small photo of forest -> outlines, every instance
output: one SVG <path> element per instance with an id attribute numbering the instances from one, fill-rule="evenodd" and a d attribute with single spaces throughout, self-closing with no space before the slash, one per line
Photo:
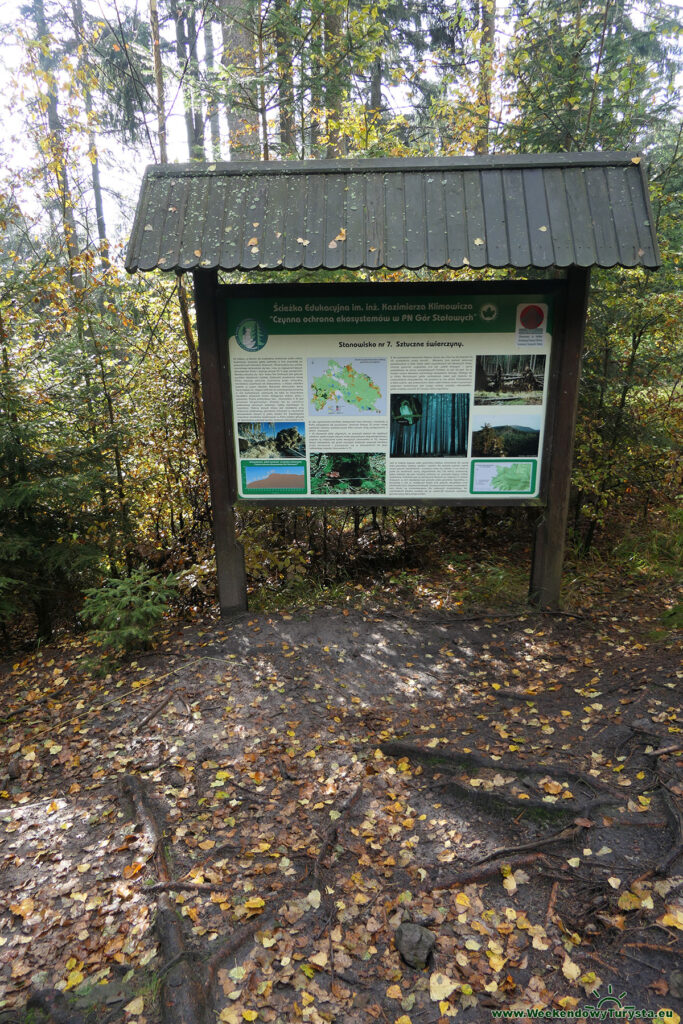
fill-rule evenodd
<path id="1" fill-rule="evenodd" d="M 238 440 L 240 455 L 245 458 L 253 459 L 270 458 L 304 458 L 306 453 L 305 448 L 305 424 L 301 422 L 280 421 L 276 422 L 238 422 Z"/>
<path id="2" fill-rule="evenodd" d="M 386 457 L 384 453 L 338 453 L 312 453 L 310 459 L 311 493 L 320 495 L 384 494 L 386 490 Z"/>
<path id="3" fill-rule="evenodd" d="M 418 458 L 463 457 L 467 455 L 470 402 L 470 394 L 395 394 L 391 395 L 390 456 L 397 458 L 414 457 Z"/>
<path id="4" fill-rule="evenodd" d="M 541 425 L 541 416 L 540 411 L 529 412 L 522 410 L 518 413 L 505 410 L 474 410 L 472 421 L 472 456 L 493 458 L 500 457 L 531 457 L 538 456 Z"/>
<path id="5" fill-rule="evenodd" d="M 476 357 L 474 404 L 479 405 L 542 405 L 546 366 L 546 356 L 542 354 L 527 354 L 520 355 L 486 355 Z"/>

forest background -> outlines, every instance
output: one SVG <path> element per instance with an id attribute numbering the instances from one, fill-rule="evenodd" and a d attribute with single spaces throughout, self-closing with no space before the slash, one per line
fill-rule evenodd
<path id="1" fill-rule="evenodd" d="M 6 126 L 0 150 L 0 642 L 26 643 L 84 619 L 116 634 L 117 608 L 141 612 L 129 633 L 114 637 L 122 648 L 138 641 L 170 600 L 194 610 L 216 596 L 191 285 L 183 276 L 124 274 L 122 254 L 145 164 L 166 161 L 422 156 L 633 149 L 647 154 L 654 213 L 664 265 L 658 273 L 619 269 L 593 272 L 570 520 L 574 575 L 610 551 L 610 566 L 648 575 L 681 563 L 681 483 L 683 308 L 677 274 L 683 246 L 680 7 L 650 0 L 319 0 L 149 0 L 149 4 L 32 0 L 4 11 L 2 73 Z M 521 511 L 359 510 L 239 510 L 238 527 L 245 546 L 252 607 L 309 600 L 336 587 L 404 582 L 430 595 L 422 569 L 460 569 L 434 601 L 450 601 L 488 571 L 485 593 L 524 591 L 515 550 L 530 543 L 534 516 Z M 357 273 L 226 274 L 232 282 L 351 280 Z M 426 273 L 376 271 L 363 280 L 427 280 Z M 428 275 L 441 280 L 467 278 L 466 269 Z"/>

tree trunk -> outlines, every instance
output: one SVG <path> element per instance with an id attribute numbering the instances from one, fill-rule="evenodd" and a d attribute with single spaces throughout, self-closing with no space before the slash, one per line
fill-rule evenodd
<path id="1" fill-rule="evenodd" d="M 293 52 L 290 31 L 290 0 L 276 0 L 275 8 L 277 17 L 276 30 L 276 46 L 278 81 L 279 129 L 280 137 L 280 157 L 295 154 L 296 146 L 294 127 L 295 122 L 294 109 Z"/>
<path id="2" fill-rule="evenodd" d="M 196 59 L 194 55 L 196 48 L 196 40 L 188 35 L 194 19 L 187 16 L 178 6 L 177 0 L 170 0 L 170 10 L 174 21 L 176 42 L 176 52 L 179 68 L 179 72 L 182 77 L 182 87 L 188 154 L 190 160 L 203 159 L 203 124 L 200 99 L 195 96 L 196 68 Z M 200 104 L 200 111 L 196 111 L 197 99 Z M 201 129 L 198 137 L 198 127 L 201 123 Z"/>
<path id="3" fill-rule="evenodd" d="M 341 68 L 342 34 L 341 18 L 335 0 L 331 0 L 334 6 L 325 8 L 323 23 L 324 27 L 325 75 L 325 100 L 327 127 L 327 140 L 326 157 L 333 160 L 343 155 L 345 147 L 340 125 L 342 113 L 343 87 Z"/>
<path id="4" fill-rule="evenodd" d="M 211 151 L 213 160 L 218 162 L 221 158 L 221 147 L 219 109 L 215 93 L 212 87 L 208 104 L 208 111 L 211 140 Z M 212 81 L 215 62 L 215 54 L 212 23 L 207 13 L 205 17 L 204 28 L 205 61 L 210 84 L 214 86 Z"/>
<path id="5" fill-rule="evenodd" d="M 476 102 L 476 111 L 479 128 L 474 149 L 475 154 L 480 155 L 489 153 L 489 125 L 491 113 L 491 87 L 493 75 L 493 63 L 495 44 L 496 0 L 481 0 L 480 16 L 481 22 L 481 36 L 479 56 L 479 69 Z"/>
<path id="6" fill-rule="evenodd" d="M 267 162 L 270 158 L 267 113 L 267 104 L 265 86 L 265 73 L 264 23 L 263 8 L 260 0 L 258 6 L 258 26 L 257 33 L 258 55 L 258 69 L 260 81 L 259 90 L 259 109 L 261 124 L 261 138 L 263 159 Z"/>
<path id="7" fill-rule="evenodd" d="M 178 296 L 185 337 L 189 355 L 191 384 L 196 427 L 197 440 L 202 457 L 206 457 L 205 430 L 204 417 L 201 393 L 201 382 L 197 347 L 189 313 L 188 300 L 182 272 L 178 276 Z"/>
<path id="8" fill-rule="evenodd" d="M 203 102 L 199 76 L 199 64 L 197 56 L 197 49 L 198 33 L 194 8 L 189 7 L 186 19 L 187 29 L 188 63 L 186 76 L 193 120 L 193 139 L 191 153 L 191 159 L 201 161 L 205 159 L 205 136 Z"/>
<path id="9" fill-rule="evenodd" d="M 149 0 L 150 18 L 150 23 L 152 42 L 156 96 L 156 108 L 158 127 L 159 151 L 159 161 L 163 164 L 168 162 L 166 135 L 166 122 L 163 71 L 161 59 L 159 25 L 157 0 Z"/>
<path id="10" fill-rule="evenodd" d="M 221 62 L 225 70 L 233 69 L 232 80 L 228 85 L 226 97 L 226 111 L 229 131 L 230 153 L 231 158 L 260 160 L 261 156 L 258 119 L 259 102 L 256 86 L 252 83 L 256 73 L 254 54 L 255 50 L 255 38 L 253 12 L 253 0 L 219 0 L 222 32 L 222 51 Z"/>
<path id="11" fill-rule="evenodd" d="M 104 215 L 103 202 L 99 168 L 98 154 L 93 123 L 94 116 L 91 91 L 88 82 L 87 66 L 84 78 L 84 100 L 87 123 L 88 144 L 91 167 L 91 177 L 94 197 L 100 253 L 102 264 L 105 269 L 110 265 L 108 240 Z M 74 21 L 78 39 L 82 42 L 84 52 L 87 52 L 82 4 L 81 0 L 72 0 L 72 6 Z"/>
<path id="12" fill-rule="evenodd" d="M 70 269 L 70 278 L 77 288 L 82 285 L 80 272 L 78 268 L 79 247 L 72 198 L 69 185 L 62 125 L 58 109 L 58 90 L 53 70 L 53 64 L 50 54 L 49 37 L 43 0 L 34 0 L 33 11 L 38 39 L 45 42 L 39 51 L 39 65 L 47 87 L 48 150 L 55 178 Z"/>
<path id="13" fill-rule="evenodd" d="M 371 69 L 369 111 L 373 117 L 377 117 L 381 114 L 382 102 L 383 67 L 382 60 L 379 56 L 373 63 Z"/>

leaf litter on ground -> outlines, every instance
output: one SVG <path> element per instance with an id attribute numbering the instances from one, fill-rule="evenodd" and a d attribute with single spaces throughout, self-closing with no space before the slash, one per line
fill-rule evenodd
<path id="1" fill-rule="evenodd" d="M 420 1020 L 432 1006 L 444 1021 L 473 1007 L 574 1006 L 615 983 L 643 1008 L 665 1007 L 683 920 L 680 859 L 661 878 L 654 869 L 676 825 L 659 792 L 681 807 L 680 758 L 673 752 L 651 759 L 645 752 L 672 746 L 681 732 L 678 709 L 668 684 L 681 680 L 674 646 L 643 641 L 636 608 L 583 621 L 530 616 L 460 622 L 422 611 L 387 614 L 360 606 L 344 616 L 327 609 L 308 617 L 255 615 L 231 624 L 209 619 L 168 637 L 157 651 L 97 680 L 79 667 L 87 651 L 78 643 L 17 660 L 7 667 L 0 815 L 7 908 L 0 918 L 0 998 L 5 1008 L 24 1006 L 31 988 L 56 989 L 97 1015 L 156 1022 L 160 1011 L 153 995 L 164 968 L 154 926 L 159 888 L 170 894 L 198 973 L 214 964 L 211 1004 L 220 1020 Z M 144 780 L 163 826 L 172 879 L 158 878 L 157 852 L 121 792 L 121 779 L 131 774 Z M 395 930 L 406 920 L 423 925 L 437 936 L 430 962 L 423 971 L 407 967 L 394 945 Z M 393 742 L 410 744 L 442 759 L 391 756 L 382 748 Z M 443 764 L 449 751 L 492 764 Z M 611 801 L 582 815 L 580 809 L 605 790 Z"/>

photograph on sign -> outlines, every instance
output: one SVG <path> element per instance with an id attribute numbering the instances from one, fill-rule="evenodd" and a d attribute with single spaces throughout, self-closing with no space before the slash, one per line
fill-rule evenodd
<path id="1" fill-rule="evenodd" d="M 533 354 L 523 355 L 485 355 L 476 357 L 474 404 L 479 405 L 520 404 L 541 405 L 543 400 L 546 355 Z"/>
<path id="2" fill-rule="evenodd" d="M 390 456 L 394 458 L 430 458 L 465 457 L 467 453 L 470 394 L 391 394 Z"/>
<path id="3" fill-rule="evenodd" d="M 499 456 L 504 458 L 538 456 L 542 425 L 540 410 L 535 409 L 531 410 L 515 407 L 499 409 L 475 409 L 472 416 L 472 456 L 494 457 Z"/>
<path id="4" fill-rule="evenodd" d="M 321 495 L 384 494 L 386 490 L 386 455 L 382 453 L 340 452 L 312 453 L 310 458 L 311 474 L 311 490 L 314 495 Z"/>
<path id="5" fill-rule="evenodd" d="M 257 297 L 239 295 L 228 302 L 227 328 L 238 495 L 243 500 L 271 500 L 308 497 L 316 501 L 359 498 L 409 499 L 474 499 L 478 496 L 538 496 L 550 362 L 553 308 L 551 295 L 487 294 L 397 293 L 386 290 L 356 296 L 331 289 L 288 291 L 263 288 Z"/>
<path id="6" fill-rule="evenodd" d="M 240 456 L 247 459 L 276 458 L 306 458 L 305 422 L 258 422 L 250 421 L 237 423 L 237 437 Z"/>

